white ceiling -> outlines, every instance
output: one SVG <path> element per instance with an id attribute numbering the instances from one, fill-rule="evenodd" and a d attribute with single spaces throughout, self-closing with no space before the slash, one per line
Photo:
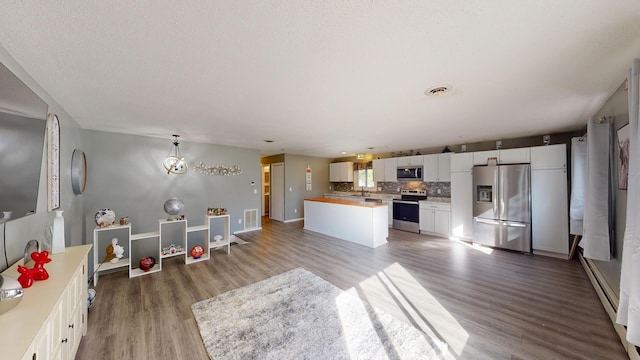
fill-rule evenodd
<path id="1" fill-rule="evenodd" d="M 449 1 L 313 1 L 309 0 L 195 1 L 156 0 L 28 1 L 4 1 L 0 10 L 0 43 L 83 128 L 168 138 L 176 132 L 185 140 L 260 149 L 263 156 L 284 153 L 339 158 L 341 153 L 380 153 L 575 130 L 580 129 L 622 83 L 633 58 L 640 56 L 640 1 L 623 0 Z M 427 97 L 423 91 L 438 85 L 448 85 L 453 90 L 445 96 Z"/>

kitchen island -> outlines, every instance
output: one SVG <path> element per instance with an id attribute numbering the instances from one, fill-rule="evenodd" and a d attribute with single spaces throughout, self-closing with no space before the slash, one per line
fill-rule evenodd
<path id="1" fill-rule="evenodd" d="M 388 235 L 388 208 L 386 204 L 375 202 L 365 202 L 323 198 L 309 198 L 304 200 L 304 229 L 320 233 L 374 248 L 386 243 Z"/>

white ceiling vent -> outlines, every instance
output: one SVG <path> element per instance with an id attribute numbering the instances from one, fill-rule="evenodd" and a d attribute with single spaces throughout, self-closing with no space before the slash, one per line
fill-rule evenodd
<path id="1" fill-rule="evenodd" d="M 428 96 L 442 96 L 446 94 L 452 89 L 448 86 L 437 86 L 426 90 L 425 93 Z"/>

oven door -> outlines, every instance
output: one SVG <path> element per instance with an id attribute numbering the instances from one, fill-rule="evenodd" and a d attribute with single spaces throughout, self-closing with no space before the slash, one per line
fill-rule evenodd
<path id="1" fill-rule="evenodd" d="M 419 206 L 418 202 L 414 201 L 393 200 L 393 219 L 408 222 L 419 223 Z"/>

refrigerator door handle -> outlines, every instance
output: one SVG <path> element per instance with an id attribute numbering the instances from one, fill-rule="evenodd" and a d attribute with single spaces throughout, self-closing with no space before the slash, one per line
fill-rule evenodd
<path id="1" fill-rule="evenodd" d="M 500 221 L 488 219 L 478 218 L 480 217 L 475 217 L 474 220 L 479 223 L 489 224 L 496 225 L 500 225 L 501 223 Z"/>
<path id="2" fill-rule="evenodd" d="M 506 225 L 512 227 L 517 227 L 524 228 L 528 225 L 527 224 L 514 222 L 506 222 Z"/>

